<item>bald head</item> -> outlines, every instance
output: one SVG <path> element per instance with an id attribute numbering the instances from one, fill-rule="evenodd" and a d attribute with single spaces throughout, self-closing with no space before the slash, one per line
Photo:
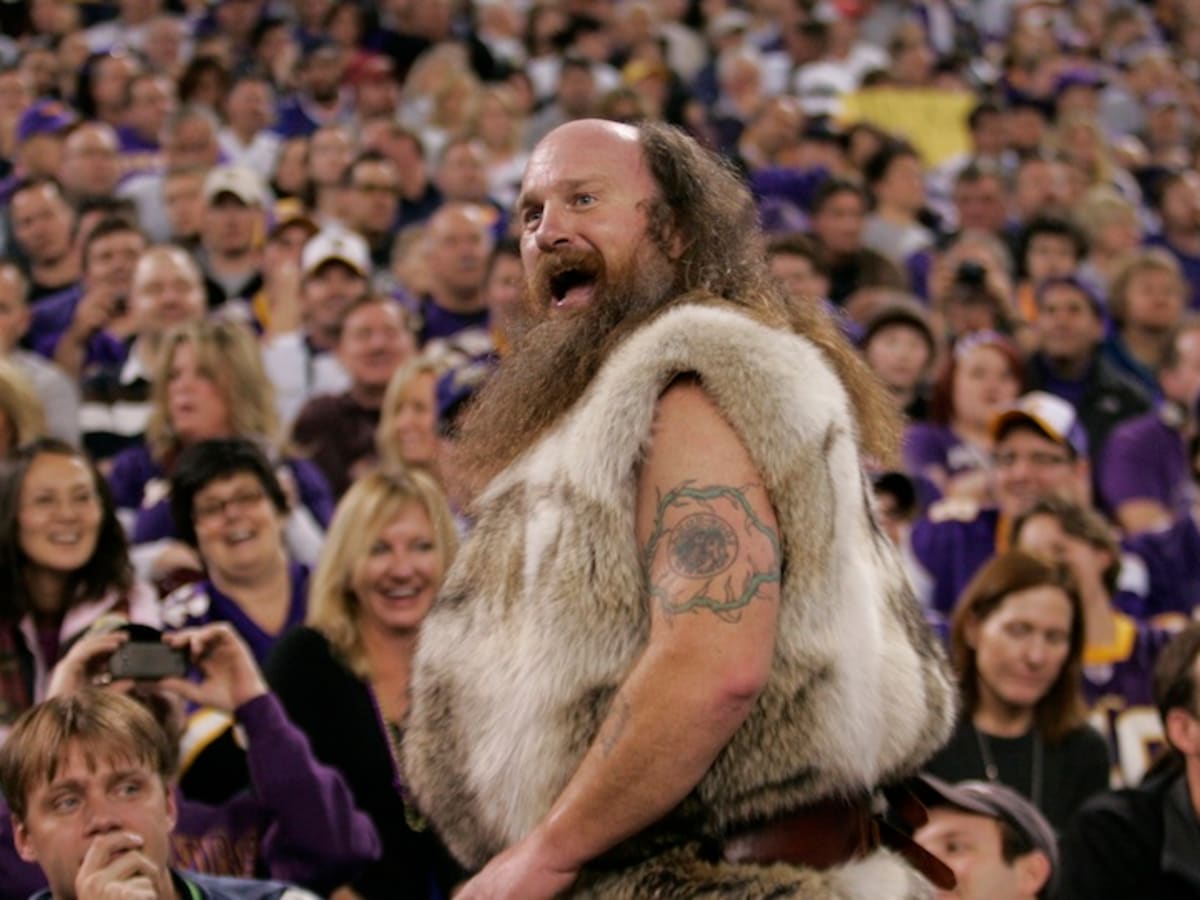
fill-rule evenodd
<path id="1" fill-rule="evenodd" d="M 160 335 L 172 327 L 201 319 L 206 312 L 206 299 L 201 274 L 192 257 L 179 247 L 169 245 L 152 247 L 141 255 L 135 268 L 129 302 L 140 334 Z"/>
<path id="2" fill-rule="evenodd" d="M 486 275 L 486 265 L 493 246 L 491 231 L 491 210 L 469 203 L 451 203 L 441 206 L 430 219 L 426 236 L 429 270 L 434 281 L 438 302 L 446 307 L 465 311 L 482 307 L 482 290 Z"/>

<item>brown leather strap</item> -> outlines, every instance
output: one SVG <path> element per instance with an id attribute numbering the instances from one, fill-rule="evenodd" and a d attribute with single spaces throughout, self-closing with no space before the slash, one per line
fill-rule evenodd
<path id="1" fill-rule="evenodd" d="M 772 822 L 734 834 L 724 842 L 723 857 L 730 862 L 766 864 L 776 862 L 787 862 L 821 869 L 828 868 L 867 854 L 880 845 L 880 835 L 868 800 L 829 800 L 810 805 Z"/>

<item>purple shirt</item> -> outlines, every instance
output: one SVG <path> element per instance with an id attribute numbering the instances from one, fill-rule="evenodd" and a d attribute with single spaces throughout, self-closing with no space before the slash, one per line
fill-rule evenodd
<path id="1" fill-rule="evenodd" d="M 226 595 L 209 579 L 182 586 L 166 597 L 163 602 L 162 612 L 164 627 L 169 630 L 196 627 L 222 621 L 230 623 L 248 645 L 261 668 L 278 639 L 293 628 L 303 623 L 307 606 L 308 568 L 290 560 L 288 566 L 291 591 L 288 613 L 282 628 L 276 633 L 267 632 L 245 612 L 237 600 Z"/>
<path id="2" fill-rule="evenodd" d="M 911 547 L 916 558 L 930 576 L 934 584 L 930 604 L 933 611 L 948 618 L 954 607 L 961 592 L 980 567 L 996 553 L 996 540 L 1000 517 L 997 508 L 980 509 L 972 519 L 952 518 L 934 522 L 926 515 L 916 521 L 911 532 Z"/>
<path id="3" fill-rule="evenodd" d="M 69 328 L 84 294 L 83 285 L 75 285 L 40 301 L 33 307 L 30 327 L 27 332 L 27 341 L 37 353 L 53 361 L 60 340 Z M 92 334 L 86 345 L 84 364 L 85 368 L 119 370 L 127 359 L 132 341 L 120 338 L 102 329 Z"/>
<path id="4" fill-rule="evenodd" d="M 1156 500 L 1177 516 L 1188 514 L 1196 487 L 1192 482 L 1185 441 L 1179 431 L 1165 422 L 1160 408 L 1122 423 L 1113 430 L 1105 444 L 1101 456 L 1098 482 L 1101 498 L 1106 509 L 1113 512 L 1123 502 L 1138 499 Z"/>
<path id="5" fill-rule="evenodd" d="M 1200 602 L 1200 528 L 1191 516 L 1186 515 L 1167 528 L 1126 537 L 1122 542 L 1124 549 L 1138 555 L 1145 564 L 1149 578 L 1149 586 L 1143 615 L 1148 619 L 1164 613 L 1179 613 L 1190 618 Z"/>
<path id="6" fill-rule="evenodd" d="M 932 470 L 941 468 L 948 477 L 987 468 L 991 462 L 985 453 L 964 440 L 948 426 L 932 423 L 913 423 L 905 431 L 903 449 L 905 470 L 918 480 L 924 506 L 940 498 L 941 491 L 929 475 Z"/>
<path id="7" fill-rule="evenodd" d="M 357 809 L 342 776 L 315 759 L 306 736 L 291 723 L 276 696 L 268 693 L 244 704 L 234 715 L 247 734 L 247 757 L 253 787 L 217 807 L 193 802 L 177 792 L 178 822 L 171 836 L 171 864 L 207 874 L 255 877 L 264 867 L 271 877 L 326 891 L 350 880 L 362 866 L 380 855 L 379 837 L 369 818 Z M 6 805 L 0 800 L 0 900 L 24 900 L 47 885 L 40 867 L 20 860 L 13 844 L 11 819 Z"/>

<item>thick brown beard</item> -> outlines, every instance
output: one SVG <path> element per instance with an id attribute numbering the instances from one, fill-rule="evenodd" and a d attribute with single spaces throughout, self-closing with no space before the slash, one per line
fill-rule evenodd
<path id="1" fill-rule="evenodd" d="M 675 269 L 658 247 L 650 245 L 637 254 L 632 264 L 621 270 L 603 268 L 603 261 L 594 256 L 576 258 L 599 270 L 588 306 L 576 312 L 556 314 L 549 286 L 550 274 L 563 268 L 562 257 L 546 256 L 528 279 L 521 307 L 524 314 L 512 329 L 514 346 L 466 414 L 455 459 L 474 493 L 536 441 L 578 401 L 610 353 L 622 339 L 667 305 L 675 292 Z"/>

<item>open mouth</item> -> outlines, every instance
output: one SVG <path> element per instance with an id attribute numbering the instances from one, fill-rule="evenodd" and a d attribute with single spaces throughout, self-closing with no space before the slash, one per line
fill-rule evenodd
<path id="1" fill-rule="evenodd" d="M 235 546 L 243 544 L 252 541 L 256 535 L 255 531 L 244 529 L 229 532 L 225 537 L 225 541 L 228 545 Z"/>
<path id="2" fill-rule="evenodd" d="M 70 547 L 77 545 L 82 540 L 82 533 L 74 531 L 72 532 L 66 532 L 49 534 L 47 540 L 52 544 L 57 546 Z"/>
<path id="3" fill-rule="evenodd" d="M 591 296 L 596 279 L 596 273 L 582 268 L 568 268 L 551 276 L 549 284 L 555 307 L 566 308 L 574 308 L 586 305 Z"/>

